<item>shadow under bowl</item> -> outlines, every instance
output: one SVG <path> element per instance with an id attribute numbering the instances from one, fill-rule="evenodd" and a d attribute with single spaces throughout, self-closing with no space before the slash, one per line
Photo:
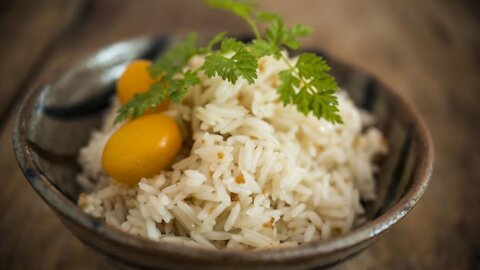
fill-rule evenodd
<path id="1" fill-rule="evenodd" d="M 378 200 L 365 204 L 367 222 L 342 235 L 326 241 L 308 243 L 297 247 L 246 252 L 231 250 L 215 251 L 155 242 L 128 234 L 85 213 L 75 204 L 81 191 L 74 177 L 79 171 L 77 160 L 78 150 L 88 142 L 91 131 L 100 125 L 103 111 L 107 108 L 114 91 L 115 82 L 128 62 L 140 58 L 155 58 L 176 42 L 175 38 L 164 36 L 139 38 L 113 44 L 69 66 L 56 76 L 49 78 L 32 89 L 20 108 L 13 131 L 13 143 L 18 162 L 29 183 L 69 229 L 80 239 L 89 246 L 112 258 L 128 265 L 145 268 L 167 268 L 180 269 L 191 268 L 218 269 L 222 268 L 249 269 L 291 269 L 324 267 L 334 265 L 357 254 L 378 239 L 380 235 L 407 214 L 419 200 L 428 184 L 433 164 L 433 145 L 428 129 L 417 112 L 396 93 L 375 79 L 349 66 L 327 58 L 332 67 L 332 72 L 342 87 L 346 89 L 357 105 L 375 116 L 378 128 L 385 134 L 391 153 L 380 163 L 381 168 L 376 180 Z"/>

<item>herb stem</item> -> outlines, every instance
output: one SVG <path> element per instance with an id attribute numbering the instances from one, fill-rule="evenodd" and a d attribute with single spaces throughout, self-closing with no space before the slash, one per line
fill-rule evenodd
<path id="1" fill-rule="evenodd" d="M 291 64 L 289 60 L 283 55 L 285 54 L 281 54 L 281 58 L 284 62 L 290 69 L 294 69 L 294 68 Z"/>
<path id="2" fill-rule="evenodd" d="M 245 19 L 247 23 L 250 27 L 254 33 L 255 37 L 255 38 L 260 40 L 262 39 L 259 31 L 257 26 L 253 20 L 251 19 L 253 18 L 248 17 L 246 18 Z"/>
<path id="3" fill-rule="evenodd" d="M 287 65 L 294 75 L 305 85 L 307 84 L 307 83 L 300 74 L 299 75 L 297 68 L 293 66 L 292 65 L 288 59 L 286 58 L 284 54 L 283 55 L 282 53 L 281 58 L 286 65 L 287 63 Z"/>

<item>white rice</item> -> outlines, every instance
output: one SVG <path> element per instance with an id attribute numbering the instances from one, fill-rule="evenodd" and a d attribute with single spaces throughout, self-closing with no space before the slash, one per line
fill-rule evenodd
<path id="1" fill-rule="evenodd" d="M 130 233 L 157 241 L 216 249 L 226 248 L 249 249 L 289 246 L 325 239 L 351 230 L 356 218 L 364 213 L 361 200 L 375 200 L 374 164 L 373 156 L 387 153 L 385 140 L 379 130 L 368 126 L 372 118 L 359 111 L 344 92 L 338 94 L 340 111 L 344 124 L 335 125 L 300 113 L 292 106 L 284 106 L 279 100 L 275 89 L 279 82 L 278 73 L 287 66 L 267 56 L 261 59 L 259 77 L 253 86 L 241 79 L 234 85 L 217 78 L 202 78 L 202 84 L 192 89 L 182 105 L 171 105 L 166 114 L 174 117 L 181 129 L 184 140 L 184 149 L 171 168 L 152 178 L 144 178 L 136 185 L 129 186 L 118 183 L 104 175 L 101 166 L 101 155 L 107 140 L 118 127 L 112 125 L 117 102 L 105 116 L 103 128 L 93 132 L 89 144 L 80 150 L 79 160 L 83 170 L 77 179 L 86 193 L 81 194 L 78 203 L 84 211 Z M 196 58 L 191 63 L 192 67 L 199 66 L 204 59 Z"/>

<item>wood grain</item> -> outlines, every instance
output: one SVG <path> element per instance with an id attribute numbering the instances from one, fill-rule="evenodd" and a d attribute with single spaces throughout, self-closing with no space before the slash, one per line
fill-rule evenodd
<path id="1" fill-rule="evenodd" d="M 79 17 L 75 15 L 81 8 L 83 1 L 73 1 L 49 0 L 31 1 L 22 0 L 18 1 L 9 1 L 1 4 L 0 29 L 0 84 L 1 88 L 0 111 L 0 124 L 14 104 L 14 100 L 26 86 L 27 82 L 31 80 L 30 76 L 36 73 L 41 66 L 48 58 L 57 37 L 70 26 L 74 23 L 74 18 Z"/>
<path id="2" fill-rule="evenodd" d="M 480 43 L 479 22 L 472 4 L 466 5 L 461 2 L 425 0 L 384 1 L 378 0 L 362 1 L 350 0 L 338 1 L 316 0 L 289 1 L 283 0 L 262 1 L 266 8 L 285 14 L 289 22 L 303 22 L 313 26 L 316 30 L 313 36 L 306 41 L 308 45 L 319 47 L 334 56 L 370 72 L 401 93 L 417 106 L 431 128 L 436 146 L 436 163 L 431 185 L 421 202 L 407 217 L 385 234 L 383 238 L 362 254 L 341 265 L 336 269 L 480 269 L 480 211 L 475 209 L 480 203 L 480 145 L 478 141 L 480 133 L 480 110 L 477 104 L 480 99 Z M 115 269 L 107 259 L 84 246 L 66 230 L 29 186 L 18 169 L 11 149 L 10 128 L 13 119 L 11 114 L 0 135 L 0 169 L 2 176 L 0 194 L 0 269 Z M 197 1 L 102 0 L 91 1 L 81 18 L 82 22 L 78 27 L 64 35 L 49 58 L 44 60 L 43 70 L 35 76 L 43 76 L 59 66 L 103 45 L 129 37 L 158 32 L 186 32 L 192 30 L 213 32 L 226 29 L 239 34 L 247 30 L 240 21 L 224 13 L 207 10 Z M 20 73 L 29 68 L 27 58 L 16 52 L 7 58 L 13 63 L 25 63 L 17 66 Z M 13 89 L 25 80 L 20 76 L 12 77 L 6 68 L 1 68 L 0 78 L 11 78 L 9 89 Z M 22 30 L 38 33 L 47 32 L 36 23 Z M 12 90 L 5 94 L 2 89 L 0 100 L 11 99 Z M 4 51 L 7 39 L 0 39 L 0 51 Z M 21 37 L 11 37 L 12 42 L 23 44 Z"/>

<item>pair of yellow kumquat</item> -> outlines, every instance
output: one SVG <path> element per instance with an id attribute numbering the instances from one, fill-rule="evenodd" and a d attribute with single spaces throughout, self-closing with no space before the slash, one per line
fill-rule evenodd
<path id="1" fill-rule="evenodd" d="M 163 170 L 170 164 L 180 150 L 182 142 L 181 132 L 173 118 L 161 113 L 169 107 L 168 102 L 164 102 L 155 110 L 147 113 L 141 117 L 131 120 L 118 129 L 110 138 L 104 149 L 102 159 L 102 163 L 105 173 L 117 181 L 128 184 L 136 184 L 143 177 L 151 177 Z M 147 70 L 151 62 L 146 60 L 137 60 L 128 65 L 126 69 L 117 82 L 116 94 L 119 101 L 122 105 L 126 103 L 137 94 L 148 91 L 150 87 L 154 82 Z"/>

